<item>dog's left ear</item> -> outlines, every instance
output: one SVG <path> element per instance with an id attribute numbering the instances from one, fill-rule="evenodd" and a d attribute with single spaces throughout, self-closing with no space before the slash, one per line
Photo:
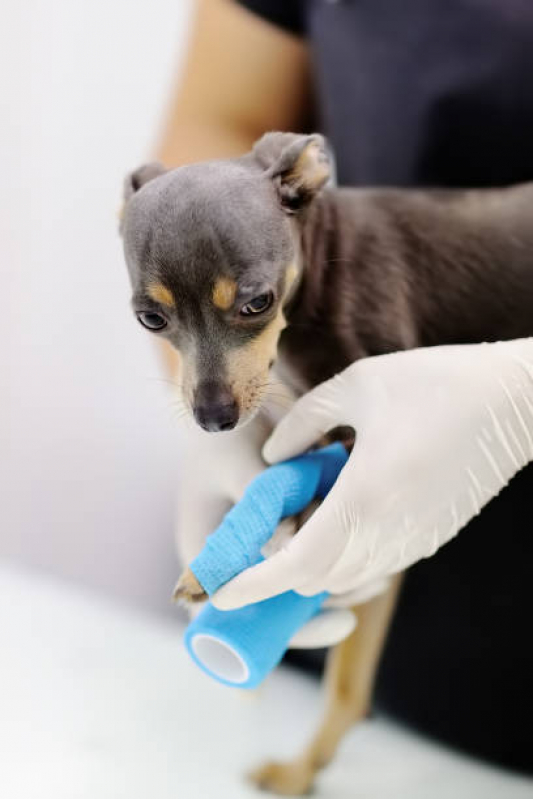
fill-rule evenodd
<path id="1" fill-rule="evenodd" d="M 151 162 L 144 165 L 127 175 L 124 184 L 123 196 L 124 202 L 127 202 L 140 188 L 153 179 L 162 175 L 168 170 L 159 162 Z"/>
<path id="2" fill-rule="evenodd" d="M 273 181 L 278 191 L 283 208 L 289 213 L 295 213 L 310 202 L 326 183 L 331 175 L 332 167 L 325 140 L 320 134 L 304 135 L 285 133 L 267 133 L 255 144 L 252 153 L 256 161 L 265 169 L 266 173 Z"/>

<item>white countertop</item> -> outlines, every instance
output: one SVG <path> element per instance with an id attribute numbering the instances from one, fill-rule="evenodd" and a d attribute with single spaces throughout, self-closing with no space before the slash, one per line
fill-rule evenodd
<path id="1" fill-rule="evenodd" d="M 0 796 L 10 799 L 216 799 L 241 799 L 260 795 L 242 779 L 243 772 L 263 759 L 295 753 L 307 738 L 320 711 L 318 683 L 288 669 L 279 669 L 260 691 L 250 694 L 221 687 L 194 668 L 180 644 L 181 625 L 130 610 L 76 587 L 5 564 L 0 567 L 0 634 L 2 643 L 0 669 Z M 533 780 L 507 775 L 441 749 L 379 718 L 362 725 L 347 737 L 333 765 L 319 778 L 317 796 L 339 799 L 532 799 Z"/>

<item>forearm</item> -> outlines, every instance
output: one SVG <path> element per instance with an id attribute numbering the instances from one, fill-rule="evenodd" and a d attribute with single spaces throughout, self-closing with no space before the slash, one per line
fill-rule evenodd
<path id="1" fill-rule="evenodd" d="M 274 27 L 230 0 L 198 0 L 186 59 L 170 102 L 156 154 L 166 165 L 171 166 L 212 158 L 233 156 L 245 153 L 265 130 L 274 129 L 288 130 L 301 128 L 307 115 L 310 79 L 307 48 L 305 42 Z"/>
<path id="2" fill-rule="evenodd" d="M 166 125 L 156 152 L 157 159 L 170 166 L 175 166 L 220 157 L 229 157 L 241 155 L 251 148 L 255 138 L 246 132 L 217 122 L 212 123 L 207 120 L 184 118 L 178 113 Z"/>

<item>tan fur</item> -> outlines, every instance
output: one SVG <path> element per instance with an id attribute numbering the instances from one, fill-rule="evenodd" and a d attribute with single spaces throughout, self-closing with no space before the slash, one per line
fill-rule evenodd
<path id="1" fill-rule="evenodd" d="M 300 274 L 300 270 L 296 264 L 297 263 L 291 263 L 288 268 L 285 276 L 285 280 L 284 301 L 286 301 L 293 292 L 293 291 L 296 286 L 296 281 Z"/>
<path id="2" fill-rule="evenodd" d="M 217 280 L 213 289 L 212 298 L 214 305 L 221 310 L 228 310 L 234 304 L 237 288 L 237 284 L 232 280 L 226 277 L 222 277 Z"/>
<path id="3" fill-rule="evenodd" d="M 281 332 L 287 324 L 280 304 L 276 317 L 265 327 L 261 333 L 248 344 L 229 353 L 226 363 L 226 367 L 230 386 L 243 414 L 251 413 L 258 407 L 266 391 L 269 379 L 269 365 L 276 355 L 277 345 Z"/>
<path id="4" fill-rule="evenodd" d="M 207 596 L 203 588 L 193 573 L 190 569 L 186 569 L 180 577 L 176 586 L 172 597 L 173 601 L 178 601 L 182 600 L 193 603 L 205 600 Z"/>
<path id="5" fill-rule="evenodd" d="M 396 575 L 385 593 L 353 609 L 358 618 L 358 626 L 350 636 L 329 652 L 325 678 L 326 694 L 326 707 L 323 719 L 317 732 L 302 754 L 291 762 L 283 763 L 268 763 L 254 771 L 250 776 L 253 782 L 261 788 L 283 795 L 301 795 L 309 791 L 319 770 L 326 766 L 333 758 L 340 740 L 351 726 L 364 719 L 369 712 L 375 677 L 387 631 L 394 611 L 403 575 Z"/>
<path id="6" fill-rule="evenodd" d="M 243 412 L 253 412 L 258 406 L 266 391 L 269 378 L 269 368 L 271 361 L 276 358 L 278 340 L 282 331 L 286 326 L 286 320 L 283 311 L 283 306 L 295 285 L 299 274 L 299 269 L 295 263 L 290 263 L 287 268 L 285 276 L 282 300 L 275 318 L 259 335 L 248 344 L 230 353 L 226 363 L 230 386 Z"/>
<path id="7" fill-rule="evenodd" d="M 166 307 L 171 308 L 175 307 L 175 300 L 170 290 L 161 283 L 152 283 L 148 285 L 147 290 L 148 295 L 155 301 Z"/>
<path id="8" fill-rule="evenodd" d="M 328 179 L 330 172 L 328 161 L 323 155 L 319 146 L 316 142 L 312 142 L 305 147 L 296 161 L 291 173 L 300 183 L 310 190 L 320 187 Z"/>
<path id="9" fill-rule="evenodd" d="M 279 337 L 286 324 L 283 309 L 284 304 L 296 287 L 301 271 L 296 263 L 289 263 L 285 276 L 282 300 L 275 318 L 270 323 L 259 335 L 247 344 L 229 353 L 226 362 L 226 368 L 230 386 L 239 405 L 243 420 L 258 408 L 266 392 L 269 379 L 269 364 L 276 356 Z M 186 357 L 182 353 L 179 380 L 182 395 L 188 405 L 192 406 L 194 392 L 197 380 L 194 356 Z M 234 301 L 237 285 L 227 278 L 220 278 L 213 289 L 213 303 L 222 309 L 222 302 Z"/>

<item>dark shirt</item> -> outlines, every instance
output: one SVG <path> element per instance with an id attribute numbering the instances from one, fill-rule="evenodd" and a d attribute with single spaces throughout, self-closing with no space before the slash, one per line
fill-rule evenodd
<path id="1" fill-rule="evenodd" d="M 255 0 L 241 0 L 245 6 L 292 33 L 307 37 L 311 49 L 318 102 L 316 126 L 328 135 L 337 156 L 339 183 L 350 185 L 363 184 L 466 186 L 502 185 L 533 179 L 533 4 L 527 0 Z M 533 773 L 533 650 L 531 640 L 533 601 L 532 467 L 528 467 L 458 537 L 431 558 L 409 570 L 383 657 L 376 689 L 376 705 L 429 734 L 502 765 Z"/>
<path id="2" fill-rule="evenodd" d="M 288 30 L 307 37 L 312 51 L 319 113 L 318 126 L 330 137 L 338 157 L 339 177 L 344 184 L 368 184 L 478 186 L 503 184 L 533 179 L 533 155 L 530 142 L 533 129 L 533 4 L 524 0 L 314 0 L 245 0 L 244 5 Z"/>

